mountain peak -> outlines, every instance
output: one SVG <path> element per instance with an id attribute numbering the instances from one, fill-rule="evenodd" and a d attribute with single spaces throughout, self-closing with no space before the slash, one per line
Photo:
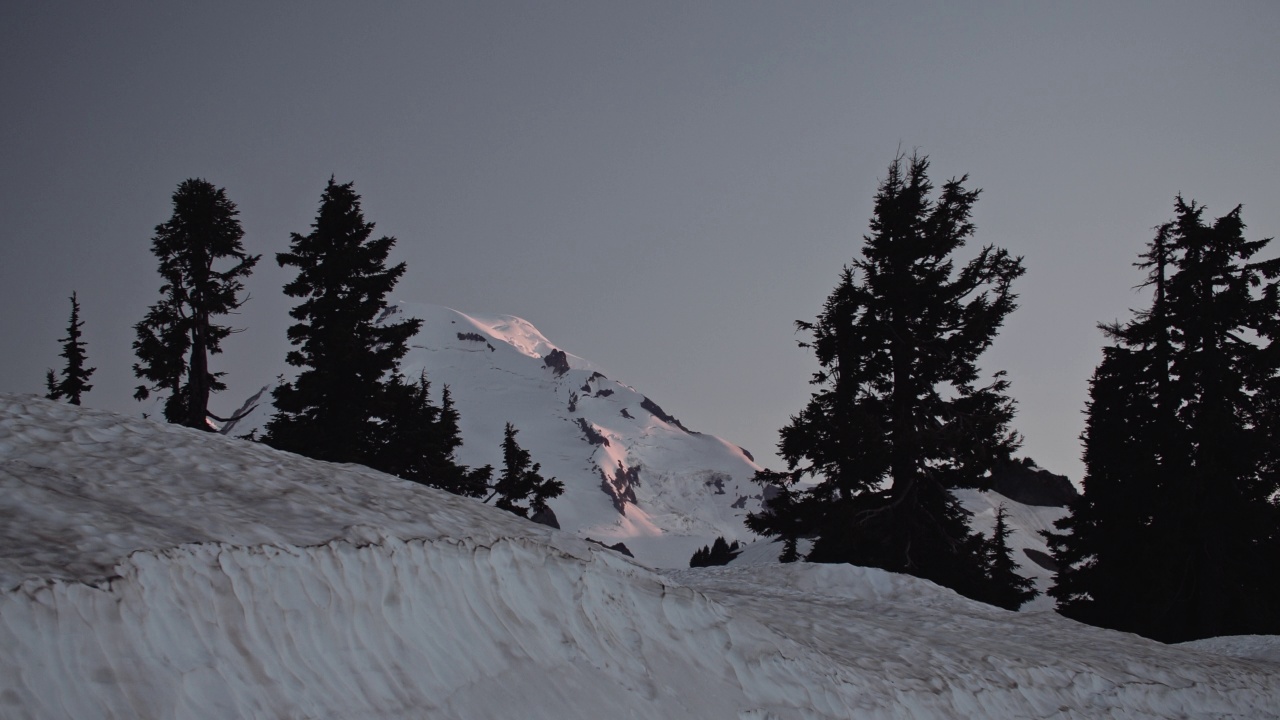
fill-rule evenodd
<path id="1" fill-rule="evenodd" d="M 458 461 L 470 466 L 502 465 L 501 445 L 506 422 L 520 430 L 520 443 L 542 467 L 543 477 L 555 477 L 566 485 L 564 494 L 548 503 L 562 530 L 609 545 L 624 543 L 638 560 L 655 567 L 686 567 L 693 552 L 721 537 L 746 543 L 759 539 L 744 527 L 744 516 L 761 508 L 762 490 L 751 479 L 759 467 L 743 449 L 712 435 L 693 432 L 649 397 L 605 374 L 598 366 L 555 345 L 530 322 L 514 315 L 472 314 L 437 305 L 397 302 L 378 321 L 422 319 L 420 331 L 409 340 L 409 351 L 400 365 L 403 375 L 415 379 L 424 370 L 437 404 L 446 385 L 460 415 L 459 426 L 464 445 L 457 452 Z M 251 419 L 233 429 L 239 435 L 263 423 L 272 411 L 266 402 Z"/>

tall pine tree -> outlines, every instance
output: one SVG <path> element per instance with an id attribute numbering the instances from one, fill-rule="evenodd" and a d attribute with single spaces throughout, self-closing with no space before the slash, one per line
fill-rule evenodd
<path id="1" fill-rule="evenodd" d="M 1280 508 L 1273 499 L 1280 490 L 1277 442 L 1280 422 L 1280 284 L 1280 260 L 1253 260 L 1270 240 L 1246 241 L 1240 206 L 1210 224 L 1204 220 L 1204 207 L 1177 197 L 1174 220 L 1160 227 L 1142 260 L 1153 295 L 1152 306 L 1126 323 L 1103 327 L 1114 345 L 1107 348 L 1092 381 L 1084 443 L 1085 492 L 1049 539 L 1060 566 L 1052 593 L 1064 615 L 1169 642 L 1226 634 L 1280 632 L 1280 580 L 1265 569 L 1280 566 Z"/>
<path id="2" fill-rule="evenodd" d="M 221 374 L 209 371 L 209 356 L 221 352 L 221 342 L 235 331 L 229 326 L 215 323 L 216 317 L 229 314 L 242 306 L 243 279 L 249 275 L 261 256 L 245 254 L 241 241 L 243 234 L 235 205 L 226 196 L 225 191 L 200 178 L 183 181 L 173 196 L 173 213 L 170 220 L 156 227 L 151 251 L 160 260 L 158 269 L 163 281 L 160 301 L 151 306 L 145 318 L 135 325 L 136 337 L 133 347 L 139 360 L 133 367 L 135 375 L 146 382 L 135 391 L 135 399 L 146 400 L 153 391 L 167 393 L 164 410 L 167 421 L 208 430 L 208 417 L 221 420 L 207 411 L 210 394 L 225 389 Z"/>
<path id="3" fill-rule="evenodd" d="M 798 536 L 814 538 L 810 561 L 855 563 L 921 576 L 980 599 L 993 596 L 984 571 L 985 542 L 969 530 L 965 514 L 948 490 L 963 486 L 982 486 L 994 463 L 1007 459 L 1019 440 L 1008 428 L 1014 409 L 1001 374 L 982 384 L 976 362 L 1016 303 L 1010 284 L 1024 272 L 1020 259 L 990 245 L 958 268 L 952 257 L 972 237 L 971 211 L 980 191 L 965 189 L 966 176 L 945 183 L 937 200 L 932 199 L 927 157 L 898 158 L 891 164 L 875 198 L 875 211 L 860 256 L 848 267 L 815 322 L 798 322 L 821 366 L 811 381 L 818 388 L 805 409 L 780 431 L 779 451 L 788 464 L 788 472 L 763 471 L 756 479 L 780 491 L 763 512 L 749 516 L 748 525 L 759 533 L 782 536 L 792 556 Z M 806 475 L 817 479 L 810 488 L 798 485 Z"/>
<path id="4" fill-rule="evenodd" d="M 66 363 L 59 380 L 53 369 L 49 369 L 46 376 L 47 398 L 52 400 L 65 399 L 71 404 L 80 405 L 83 394 L 91 390 L 93 386 L 87 382 L 97 368 L 85 367 L 86 355 L 85 351 L 86 343 L 81 340 L 81 329 L 84 323 L 79 318 L 79 307 L 77 295 L 74 291 L 70 298 L 71 310 L 67 333 L 67 337 L 59 339 L 63 346 L 63 351 L 58 355 L 65 359 Z"/>
<path id="5" fill-rule="evenodd" d="M 337 184 L 332 177 L 322 195 L 319 212 L 309 235 L 292 234 L 290 252 L 277 254 L 278 265 L 297 268 L 299 274 L 283 288 L 288 296 L 302 299 L 289 313 L 297 322 L 287 330 L 293 348 L 286 357 L 289 364 L 303 369 L 294 381 L 280 384 L 273 391 L 276 414 L 267 422 L 264 442 L 278 448 L 326 461 L 359 463 L 379 468 L 379 455 L 385 448 L 386 422 L 409 401 L 414 388 L 398 378 L 398 363 L 408 351 L 408 339 L 420 329 L 421 320 L 388 321 L 387 297 L 405 271 L 404 262 L 387 268 L 386 259 L 396 240 L 391 237 L 372 238 L 374 224 L 365 221 L 353 183 Z"/>

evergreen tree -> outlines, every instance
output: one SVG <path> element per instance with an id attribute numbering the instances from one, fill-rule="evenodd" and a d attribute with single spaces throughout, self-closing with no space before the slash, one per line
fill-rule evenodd
<path id="1" fill-rule="evenodd" d="M 458 422 L 459 418 L 447 386 L 443 390 L 441 408 L 430 403 L 430 385 L 423 370 L 416 385 L 402 387 L 404 383 L 397 378 L 390 394 L 395 403 L 382 439 L 383 448 L 374 461 L 375 468 L 419 483 L 469 497 L 484 497 L 492 474 L 492 466 L 472 469 L 457 463 L 455 452 L 462 444 Z"/>
<path id="2" fill-rule="evenodd" d="M 1167 552 L 1152 530 L 1152 511 L 1160 491 L 1161 459 L 1158 447 L 1165 445 L 1157 428 L 1156 380 L 1152 349 L 1116 347 L 1104 348 L 1103 359 L 1091 380 L 1084 440 L 1085 492 L 1071 504 L 1071 514 L 1054 524 L 1062 533 L 1047 533 L 1048 544 L 1060 568 L 1048 593 L 1057 600 L 1059 612 L 1084 622 L 1115 627 L 1136 628 L 1150 614 L 1148 588 L 1150 566 Z"/>
<path id="3" fill-rule="evenodd" d="M 547 509 L 547 500 L 562 495 L 564 484 L 554 478 L 544 479 L 540 474 L 540 464 L 532 462 L 530 453 L 519 446 L 515 439 L 518 431 L 511 423 L 507 423 L 504 430 L 503 453 L 503 469 L 490 495 L 484 502 L 497 498 L 495 505 L 522 517 L 529 517 Z M 518 505 L 527 500 L 527 506 Z"/>
<path id="4" fill-rule="evenodd" d="M 1084 443 L 1085 492 L 1049 539 L 1060 566 L 1051 592 L 1063 613 L 1082 620 L 1171 642 L 1225 634 L 1280 632 L 1280 580 L 1260 569 L 1280 565 L 1280 507 L 1273 501 L 1280 487 L 1277 463 L 1280 369 L 1280 293 L 1278 260 L 1252 261 L 1269 241 L 1245 241 L 1240 206 L 1208 225 L 1203 218 L 1204 207 L 1177 197 L 1174 220 L 1160 227 L 1142 260 L 1153 295 L 1152 306 L 1127 323 L 1103 326 L 1114 345 L 1107 348 L 1092 381 Z"/>
<path id="5" fill-rule="evenodd" d="M 91 390 L 93 386 L 87 382 L 97 368 L 85 368 L 85 362 L 87 357 L 85 352 L 86 344 L 81 338 L 81 328 L 84 323 L 79 318 L 79 307 L 77 295 L 74 291 L 71 297 L 71 311 L 66 338 L 58 339 L 63 345 L 63 351 L 58 355 L 66 360 L 60 381 L 53 370 L 49 369 L 46 376 L 47 398 L 53 400 L 66 399 L 70 404 L 81 405 L 81 396 Z"/>
<path id="6" fill-rule="evenodd" d="M 1007 459 L 1019 440 L 1008 428 L 1014 409 L 1001 373 L 983 385 L 975 363 L 1016 303 L 1010 284 L 1024 272 L 1020 259 L 988 245 L 958 269 L 952 257 L 975 232 L 969 216 L 980 191 L 964 189 L 965 177 L 947 182 L 933 201 L 926 157 L 897 158 L 891 164 L 875 198 L 875 212 L 860 255 L 844 273 L 815 322 L 796 323 L 812 339 L 800 345 L 814 349 L 821 368 L 811 382 L 819 387 L 804 410 L 780 431 L 779 449 L 789 471 L 761 473 L 756 479 L 779 491 L 763 512 L 749 516 L 748 525 L 758 533 L 781 536 L 792 549 L 798 537 L 815 538 L 808 560 L 866 565 L 921 576 L 975 597 L 988 597 L 982 537 L 969 531 L 966 516 L 948 489 L 983 485 L 993 464 Z M 811 488 L 797 486 L 806 475 L 818 479 Z"/>
<path id="7" fill-rule="evenodd" d="M 412 386 L 397 380 L 398 363 L 408 351 L 408 339 L 419 330 L 421 320 L 387 321 L 387 297 L 405 271 L 404 262 L 388 268 L 385 261 L 396 240 L 387 236 L 371 240 L 374 224 L 365 221 L 353 183 L 337 184 L 332 177 L 322 196 L 319 212 L 309 235 L 292 234 L 290 252 L 277 254 L 278 265 L 298 268 L 298 276 L 284 287 L 286 295 L 303 300 L 289 312 L 297 322 L 287 330 L 293 348 L 286 357 L 288 364 L 304 369 L 294 381 L 280 384 L 272 391 L 277 412 L 268 422 L 264 441 L 277 448 L 328 461 L 360 463 L 377 468 L 379 455 L 384 449 L 385 422 L 405 403 Z"/>
<path id="8" fill-rule="evenodd" d="M 990 603 L 1011 610 L 1017 610 L 1024 604 L 1037 596 L 1033 580 L 1017 573 L 1018 565 L 1013 558 L 1011 549 L 1008 544 L 1008 538 L 1012 531 L 1007 524 L 1007 514 L 1005 506 L 1001 504 L 998 508 L 993 533 L 987 544 L 986 563 L 986 574 L 991 590 Z"/>
<path id="9" fill-rule="evenodd" d="M 167 421 L 208 430 L 208 418 L 220 419 L 208 412 L 209 394 L 225 389 L 220 373 L 210 372 L 208 356 L 221 352 L 221 342 L 234 331 L 230 326 L 215 324 L 215 317 L 232 313 L 244 304 L 238 296 L 260 257 L 245 254 L 241 241 L 243 235 L 235 205 L 226 196 L 225 191 L 197 178 L 183 181 L 174 194 L 172 219 L 156 227 L 151 251 L 159 260 L 159 272 L 164 281 L 160 289 L 161 298 L 135 326 L 137 340 L 132 344 L 139 361 L 133 366 L 135 375 L 149 384 L 138 385 L 134 398 L 145 401 L 153 391 L 168 393 L 163 410 Z"/>
<path id="10" fill-rule="evenodd" d="M 693 554 L 689 563 L 689 567 L 706 567 L 726 565 L 741 553 L 739 542 L 735 541 L 731 544 L 726 542 L 723 536 L 718 536 L 711 546 L 705 546 Z"/>

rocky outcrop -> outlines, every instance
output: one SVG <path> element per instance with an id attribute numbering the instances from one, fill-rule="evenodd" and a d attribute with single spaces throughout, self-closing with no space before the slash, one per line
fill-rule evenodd
<path id="1" fill-rule="evenodd" d="M 1080 495 L 1067 476 L 1055 474 L 1037 466 L 1032 460 L 1024 459 L 997 467 L 992 474 L 992 489 L 1010 499 L 1026 505 L 1052 507 L 1067 507 L 1069 503 Z"/>

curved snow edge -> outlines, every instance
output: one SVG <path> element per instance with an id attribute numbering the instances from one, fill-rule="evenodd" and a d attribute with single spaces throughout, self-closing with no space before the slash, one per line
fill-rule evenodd
<path id="1" fill-rule="evenodd" d="M 369 717 L 600 717 L 620 714 L 638 717 L 731 717 L 744 713 L 768 713 L 773 717 L 848 717 L 856 694 L 826 659 L 748 619 L 735 619 L 713 601 L 611 553 L 588 549 L 586 558 L 529 538 L 500 539 L 487 545 L 468 539 L 383 539 L 363 544 L 339 539 L 315 546 L 198 544 L 135 552 L 117 566 L 118 574 L 98 585 L 59 580 L 30 580 L 0 597 L 0 713 L 8 717 Z"/>

